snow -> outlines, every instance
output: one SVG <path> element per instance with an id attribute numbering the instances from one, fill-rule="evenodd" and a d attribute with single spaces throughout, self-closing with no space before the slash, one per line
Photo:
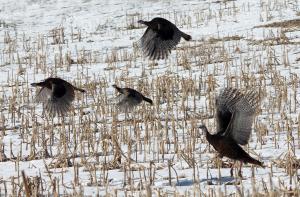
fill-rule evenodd
<path id="1" fill-rule="evenodd" d="M 0 0 L 0 110 L 0 144 L 7 158 L 0 163 L 0 194 L 18 192 L 23 193 L 21 170 L 32 180 L 36 176 L 42 179 L 42 188 L 39 192 L 54 194 L 53 180 L 57 184 L 56 191 L 60 194 L 102 195 L 109 194 L 117 196 L 136 196 L 150 194 L 154 196 L 172 194 L 190 195 L 235 194 L 241 191 L 244 195 L 274 191 L 283 192 L 299 188 L 299 166 L 293 167 L 294 173 L 289 172 L 291 162 L 300 158 L 299 117 L 299 72 L 300 46 L 299 39 L 300 24 L 286 28 L 262 26 L 270 23 L 299 19 L 300 8 L 297 1 L 259 0 L 219 1 L 169 0 L 123 1 L 119 0 L 101 1 L 96 0 L 48 1 L 42 0 L 6 1 Z M 213 133 L 216 124 L 213 118 L 214 98 L 225 86 L 234 86 L 244 90 L 252 88 L 260 92 L 261 104 L 255 120 L 249 145 L 243 148 L 251 155 L 265 163 L 265 168 L 244 165 L 242 169 L 244 178 L 230 177 L 228 160 L 223 158 L 222 166 L 218 168 L 214 150 L 209 146 L 202 132 L 196 126 L 204 122 Z M 146 28 L 136 22 L 140 19 L 148 20 L 157 16 L 164 17 L 173 22 L 183 31 L 193 36 L 191 42 L 182 41 L 167 59 L 154 62 L 143 57 L 136 44 Z M 37 90 L 29 85 L 50 76 L 59 76 L 87 90 L 86 94 L 77 94 L 73 110 L 67 117 L 48 119 L 42 112 L 42 106 L 33 102 Z M 127 122 L 124 114 L 115 115 L 113 84 L 135 88 L 154 100 L 154 106 L 143 104 L 131 113 Z M 114 158 L 115 144 L 112 137 L 116 136 L 123 152 L 121 165 L 109 168 Z M 71 163 L 70 167 L 56 164 L 66 162 L 67 157 Z M 171 186 L 169 183 L 169 166 L 171 175 Z M 133 158 L 128 161 L 124 156 Z M 195 162 L 194 168 L 189 162 Z M 167 164 L 172 161 L 172 168 Z"/>

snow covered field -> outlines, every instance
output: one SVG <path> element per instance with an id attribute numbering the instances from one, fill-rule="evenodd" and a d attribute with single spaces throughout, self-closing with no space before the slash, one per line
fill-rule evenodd
<path id="1" fill-rule="evenodd" d="M 154 196 L 206 196 L 287 195 L 300 195 L 300 31 L 300 3 L 296 0 L 215 0 L 211 1 L 181 0 L 127 0 L 88 0 L 50 1 L 42 0 L 6 1 L 0 0 L 0 192 L 0 196 L 7 194 L 14 196 L 25 195 L 23 180 L 27 180 L 31 195 L 63 195 Z M 215 98 L 221 89 L 228 86 L 244 90 L 253 89 L 259 93 L 261 100 L 260 109 L 256 116 L 249 145 L 243 148 L 252 156 L 264 162 L 265 168 L 243 165 L 243 178 L 230 177 L 229 160 L 223 158 L 221 163 L 215 156 L 215 151 L 208 144 L 203 133 L 198 128 L 199 124 L 205 123 L 211 132 L 215 130 L 214 109 Z M 151 61 L 144 57 L 136 44 L 146 28 L 136 22 L 141 19 L 149 20 L 157 16 L 163 17 L 173 22 L 183 31 L 191 35 L 192 41 L 182 41 L 167 60 Z M 73 109 L 67 117 L 51 119 L 43 114 L 41 105 L 33 102 L 37 90 L 29 85 L 50 76 L 58 76 L 86 90 L 87 94 L 77 94 Z M 143 103 L 125 120 L 124 114 L 118 114 L 113 104 L 113 99 L 116 95 L 113 84 L 135 88 L 154 100 L 154 107 Z"/>

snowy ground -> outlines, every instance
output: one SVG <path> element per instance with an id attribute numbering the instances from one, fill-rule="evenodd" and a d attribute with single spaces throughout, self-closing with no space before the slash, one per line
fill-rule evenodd
<path id="1" fill-rule="evenodd" d="M 32 193 L 82 195 L 140 196 L 144 195 L 163 196 L 171 195 L 196 196 L 203 194 L 208 196 L 265 194 L 270 195 L 300 195 L 300 129 L 299 125 L 300 113 L 299 86 L 300 64 L 300 6 L 298 0 L 268 0 L 254 1 L 250 0 L 196 1 L 170 0 L 124 1 L 118 0 L 102 1 L 96 0 L 50 1 L 42 0 L 6 1 L 0 0 L 0 110 L 0 195 L 9 194 L 16 195 L 25 193 L 21 171 L 25 172 Z M 244 89 L 254 89 L 260 94 L 261 106 L 254 123 L 253 131 L 249 146 L 244 147 L 252 156 L 264 162 L 267 168 L 259 168 L 244 164 L 243 171 L 244 179 L 230 177 L 228 160 L 223 159 L 221 164 L 215 157 L 213 148 L 209 147 L 202 132 L 197 129 L 198 124 L 205 123 L 213 133 L 215 126 L 213 115 L 215 97 L 221 89 L 228 86 Z M 146 29 L 136 22 L 140 19 L 148 20 L 157 16 L 164 17 L 175 23 L 180 29 L 193 37 L 193 42 L 182 41 L 167 60 L 151 61 L 144 57 L 135 44 Z M 33 102 L 37 90 L 29 85 L 50 76 L 59 76 L 87 90 L 87 94 L 77 94 L 74 109 L 64 120 L 60 118 L 50 119 L 42 114 L 42 106 Z M 124 114 L 117 114 L 112 102 L 115 95 L 112 84 L 138 89 L 154 101 L 154 106 L 143 104 L 125 121 Z M 122 150 L 121 165 L 117 161 L 119 144 Z"/>

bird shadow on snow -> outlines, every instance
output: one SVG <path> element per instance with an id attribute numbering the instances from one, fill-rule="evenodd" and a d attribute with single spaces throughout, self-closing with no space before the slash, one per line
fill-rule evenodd
<path id="1" fill-rule="evenodd" d="M 205 182 L 207 182 L 208 185 L 212 185 L 225 184 L 229 184 L 233 183 L 236 179 L 235 178 L 230 176 L 225 176 L 227 177 L 223 177 L 219 179 L 220 178 L 216 178 L 204 179 L 200 180 L 200 183 Z M 179 180 L 176 184 L 176 186 L 190 186 L 194 184 L 194 181 L 193 180 L 189 180 L 185 179 L 186 180 Z"/>
<path id="2" fill-rule="evenodd" d="M 223 184 L 227 184 L 231 183 L 236 180 L 235 178 L 230 176 L 226 176 L 226 177 L 217 178 L 203 179 L 199 182 L 201 183 L 202 182 L 206 182 L 210 185 Z"/>
<path id="3" fill-rule="evenodd" d="M 185 179 L 186 180 L 179 180 L 176 184 L 176 186 L 190 186 L 194 184 L 193 180 L 189 180 Z"/>

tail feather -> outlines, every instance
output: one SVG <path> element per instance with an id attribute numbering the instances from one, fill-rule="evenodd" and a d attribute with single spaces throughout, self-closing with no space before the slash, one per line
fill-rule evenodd
<path id="1" fill-rule="evenodd" d="M 76 87 L 74 87 L 74 89 L 83 93 L 87 92 L 83 89 Z"/>
<path id="2" fill-rule="evenodd" d="M 262 167 L 264 167 L 263 163 L 249 156 L 249 157 L 243 159 L 243 162 L 248 163 L 249 163 L 261 166 Z"/>
<path id="3" fill-rule="evenodd" d="M 153 101 L 150 99 L 142 95 L 144 101 L 145 101 L 151 104 L 152 105 L 153 105 Z"/>
<path id="4" fill-rule="evenodd" d="M 183 32 L 181 32 L 181 36 L 187 41 L 191 40 L 193 38 L 191 36 Z"/>

